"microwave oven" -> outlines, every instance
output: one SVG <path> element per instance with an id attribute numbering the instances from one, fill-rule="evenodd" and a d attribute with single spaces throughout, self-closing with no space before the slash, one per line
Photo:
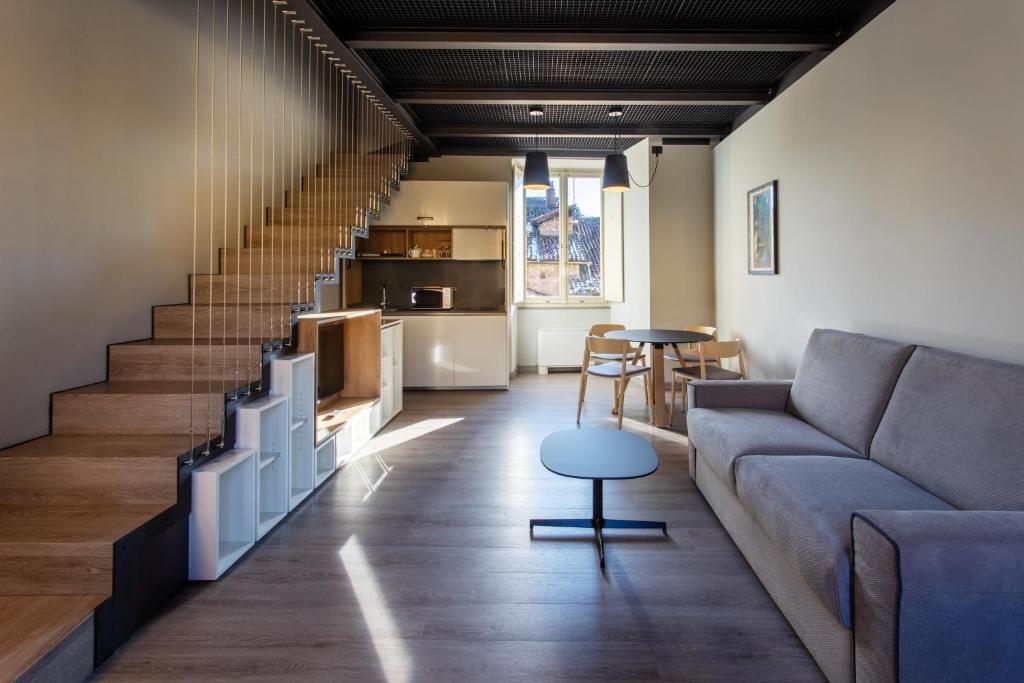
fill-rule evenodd
<path id="1" fill-rule="evenodd" d="M 421 309 L 448 310 L 453 308 L 454 291 L 455 287 L 433 286 L 412 286 L 411 302 L 413 309 Z"/>

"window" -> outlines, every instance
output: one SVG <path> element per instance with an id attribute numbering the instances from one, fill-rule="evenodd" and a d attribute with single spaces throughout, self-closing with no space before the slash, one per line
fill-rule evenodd
<path id="1" fill-rule="evenodd" d="M 518 190 L 524 193 L 522 216 L 524 298 L 526 302 L 559 304 L 578 303 L 600 303 L 604 301 L 603 254 L 603 234 L 604 194 L 601 190 L 601 178 L 595 175 L 564 171 L 551 173 L 552 188 L 547 190 Z"/>

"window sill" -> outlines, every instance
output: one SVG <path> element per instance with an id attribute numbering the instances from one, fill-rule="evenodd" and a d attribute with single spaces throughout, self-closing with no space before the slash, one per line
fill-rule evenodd
<path id="1" fill-rule="evenodd" d="M 518 308 L 525 309 L 593 309 L 610 308 L 610 303 L 606 302 L 594 302 L 572 303 L 554 302 L 550 303 L 540 302 L 522 302 L 514 305 Z"/>

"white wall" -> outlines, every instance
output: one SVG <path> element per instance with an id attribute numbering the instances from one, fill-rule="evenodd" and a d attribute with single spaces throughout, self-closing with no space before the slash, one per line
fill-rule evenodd
<path id="1" fill-rule="evenodd" d="M 792 376 L 809 332 L 816 327 L 833 327 L 929 344 L 1024 363 L 1024 318 L 1022 311 L 1024 236 L 1021 195 L 1024 184 L 1024 139 L 1018 124 L 1024 117 L 1024 91 L 1020 88 L 1024 59 L 1024 4 L 1017 0 L 900 0 L 725 140 L 715 149 L 715 189 L 717 318 L 724 335 L 744 338 L 754 376 Z M 779 180 L 780 276 L 752 276 L 746 274 L 746 191 L 771 179 Z"/>
<path id="2" fill-rule="evenodd" d="M 44 434 L 48 428 L 48 399 L 50 392 L 106 379 L 106 344 L 150 336 L 152 305 L 187 302 L 187 274 L 192 271 L 195 4 L 154 0 L 107 0 L 81 3 L 43 0 L 5 4 L 5 20 L 0 23 L 0 151 L 0 200 L 4 222 L 0 237 L 0 306 L 6 345 L 0 389 L 0 447 Z M 208 244 L 209 109 L 200 109 L 200 242 Z M 215 249 L 225 242 L 219 220 L 223 213 L 223 103 L 219 101 L 215 144 Z M 227 163 L 229 187 L 235 188 L 239 174 L 233 134 Z M 208 92 L 208 26 L 202 34 L 202 92 Z M 236 192 L 226 198 L 232 222 L 227 242 L 236 241 Z M 232 86 L 230 132 L 237 128 L 237 100 Z M 290 152 L 278 138 L 276 162 L 290 161 Z M 243 156 L 242 184 L 247 193 L 249 160 Z M 248 118 L 242 125 L 244 155 L 248 155 Z M 207 253 L 202 251 L 199 270 L 206 273 Z M 237 34 L 234 28 L 232 55 L 237 54 Z M 222 44 L 217 59 L 224 64 Z"/>
<path id="3" fill-rule="evenodd" d="M 589 329 L 592 325 L 610 322 L 610 312 L 608 307 L 564 308 L 527 308 L 519 307 L 517 312 L 518 318 L 517 363 L 520 368 L 535 370 L 537 365 L 537 330 L 542 329 Z M 582 348 L 580 352 L 582 358 Z"/>
<path id="4" fill-rule="evenodd" d="M 624 325 L 628 328 L 649 328 L 651 320 L 650 202 L 648 189 L 631 184 L 631 189 L 623 196 L 623 302 L 611 304 L 610 322 Z M 629 168 L 633 177 L 644 182 L 650 177 L 649 139 L 645 139 L 625 151 Z"/>
<path id="5" fill-rule="evenodd" d="M 651 274 L 650 291 L 651 323 L 652 327 L 677 329 L 688 324 L 714 324 L 713 171 L 712 149 L 707 145 L 667 145 L 658 161 L 657 172 L 650 188 L 650 252 Z"/>

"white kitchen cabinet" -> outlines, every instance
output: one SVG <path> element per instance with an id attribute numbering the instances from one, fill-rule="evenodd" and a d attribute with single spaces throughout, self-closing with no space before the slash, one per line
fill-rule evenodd
<path id="1" fill-rule="evenodd" d="M 456 260 L 500 260 L 504 258 L 504 248 L 505 230 L 501 228 L 460 228 L 454 227 L 452 231 L 452 257 Z"/>
<path id="2" fill-rule="evenodd" d="M 439 313 L 441 314 L 403 317 L 404 336 L 401 386 L 412 388 L 447 388 L 508 387 L 508 328 L 506 315 L 465 315 Z"/>
<path id="3" fill-rule="evenodd" d="M 403 381 L 405 387 L 450 387 L 454 384 L 453 359 L 454 325 L 451 318 L 445 314 L 403 317 L 404 332 L 403 365 Z"/>
<path id="4" fill-rule="evenodd" d="M 505 316 L 455 316 L 453 320 L 455 329 L 454 340 L 454 387 L 485 387 L 508 386 L 507 320 Z"/>
<path id="5" fill-rule="evenodd" d="M 404 180 L 401 185 L 401 189 L 392 196 L 391 204 L 383 207 L 379 225 L 505 225 L 508 221 L 508 183 L 497 181 L 418 181 Z"/>
<path id="6" fill-rule="evenodd" d="M 404 322 L 382 328 L 381 345 L 381 419 L 382 426 L 388 422 L 402 410 L 402 392 L 403 332 Z"/>

